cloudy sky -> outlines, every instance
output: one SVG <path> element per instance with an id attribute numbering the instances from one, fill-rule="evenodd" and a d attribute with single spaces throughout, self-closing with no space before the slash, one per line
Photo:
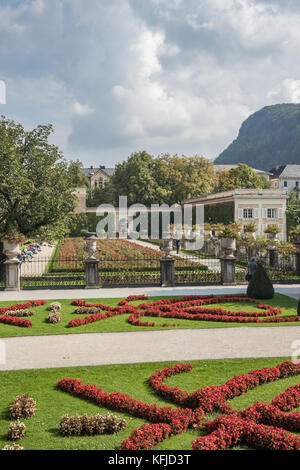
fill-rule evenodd
<path id="1" fill-rule="evenodd" d="M 21 0 L 0 0 L 0 78 L 6 82 L 7 104 L 0 104 L 0 113 L 20 122 L 28 129 L 42 123 L 54 123 L 55 133 L 52 139 L 70 159 L 78 158 L 85 164 L 113 166 L 117 162 L 126 159 L 131 152 L 144 149 L 155 155 L 166 152 L 189 155 L 200 154 L 213 159 L 236 137 L 243 120 L 263 106 L 283 102 L 300 102 L 300 0 Z"/>

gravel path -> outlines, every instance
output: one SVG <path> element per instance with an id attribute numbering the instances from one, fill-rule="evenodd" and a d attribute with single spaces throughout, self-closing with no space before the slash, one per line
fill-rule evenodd
<path id="1" fill-rule="evenodd" d="M 17 292 L 10 292 L 0 291 L 0 301 L 11 301 L 16 303 L 26 300 L 32 300 L 43 299 L 47 300 L 54 299 L 94 299 L 117 298 L 124 298 L 131 294 L 138 295 L 144 294 L 150 296 L 166 296 L 203 295 L 213 294 L 220 295 L 232 293 L 245 293 L 247 285 L 229 286 L 216 285 L 214 286 L 181 286 L 168 288 L 164 288 L 159 286 L 155 287 L 119 287 L 115 288 L 81 289 L 46 289 L 24 290 Z M 300 284 L 279 285 L 279 284 L 274 286 L 276 292 L 298 299 L 300 296 Z"/>
<path id="2" fill-rule="evenodd" d="M 236 328 L 224 328 L 201 330 L 178 330 L 93 334 L 86 334 L 34 337 L 7 338 L 0 341 L 0 351 L 2 350 L 0 357 L 0 370 L 31 369 L 42 368 L 132 363 L 179 360 L 183 361 L 224 358 L 263 357 L 291 356 L 293 352 L 292 343 L 300 338 L 300 327 L 279 327 L 275 328 L 253 327 L 240 327 Z M 6 352 L 6 360 L 3 359 Z"/>
<path id="3" fill-rule="evenodd" d="M 41 251 L 33 255 L 32 261 L 26 261 L 22 263 L 21 268 L 21 277 L 39 276 L 43 274 L 55 247 L 47 244 L 42 244 Z M 1 293 L 0 296 L 1 299 Z"/>

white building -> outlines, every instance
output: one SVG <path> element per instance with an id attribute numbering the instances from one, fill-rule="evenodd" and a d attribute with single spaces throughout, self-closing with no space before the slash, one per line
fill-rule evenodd
<path id="1" fill-rule="evenodd" d="M 276 167 L 271 170 L 273 177 L 272 176 L 273 187 L 276 188 L 287 191 L 289 194 L 292 190 L 296 190 L 298 195 L 298 199 L 300 199 L 300 165 L 288 164 L 286 165 Z"/>
<path id="2" fill-rule="evenodd" d="M 237 189 L 233 190 L 185 200 L 181 201 L 181 205 L 188 204 L 196 205 L 197 204 L 204 204 L 204 214 L 206 213 L 205 208 L 219 205 L 224 206 L 230 206 L 232 211 L 232 221 L 239 223 L 243 226 L 250 222 L 254 222 L 258 229 L 256 233 L 259 236 L 265 236 L 264 230 L 270 225 L 278 225 L 280 232 L 277 238 L 286 242 L 286 215 L 287 195 L 285 190 L 269 189 Z M 208 221 L 206 216 L 204 220 Z"/>

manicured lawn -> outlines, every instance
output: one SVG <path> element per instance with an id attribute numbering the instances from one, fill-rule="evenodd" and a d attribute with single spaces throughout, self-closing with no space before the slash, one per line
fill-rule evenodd
<path id="1" fill-rule="evenodd" d="M 32 370 L 0 372 L 0 391 L 1 395 L 0 414 L 0 450 L 7 442 L 5 438 L 10 421 L 8 408 L 18 394 L 29 393 L 37 402 L 36 416 L 29 420 L 22 420 L 27 425 L 26 436 L 20 443 L 27 450 L 47 449 L 110 450 L 117 449 L 123 439 L 127 438 L 133 429 L 140 427 L 145 421 L 127 415 L 113 411 L 113 413 L 126 419 L 127 425 L 126 429 L 115 435 L 71 437 L 61 437 L 59 433 L 59 422 L 62 415 L 107 413 L 109 411 L 88 401 L 75 397 L 56 389 L 56 383 L 64 377 L 81 379 L 86 384 L 94 384 L 102 388 L 107 392 L 119 391 L 147 403 L 155 403 L 162 406 L 171 404 L 157 396 L 148 385 L 147 380 L 154 371 L 175 364 L 170 362 L 123 365 L 118 365 Z M 171 386 L 177 386 L 190 392 L 206 386 L 222 384 L 235 375 L 244 373 L 267 366 L 275 366 L 288 358 L 260 358 L 258 359 L 237 359 L 192 361 L 194 369 L 190 372 L 169 378 L 166 383 Z M 270 403 L 275 396 L 286 390 L 288 386 L 299 384 L 299 375 L 260 386 L 239 397 L 235 398 L 228 403 L 239 410 L 249 406 L 256 401 Z M 191 450 L 192 440 L 199 435 L 198 431 L 190 429 L 183 434 L 172 437 L 159 445 L 154 449 L 170 449 Z"/>
<path id="2" fill-rule="evenodd" d="M 49 313 L 47 309 L 52 300 L 46 303 L 46 305 L 32 308 L 37 313 L 32 317 L 28 317 L 33 324 L 33 328 L 23 328 L 10 325 L 0 324 L 0 337 L 30 336 L 43 335 L 93 333 L 101 333 L 131 331 L 145 330 L 149 330 L 149 328 L 141 326 L 133 326 L 128 323 L 128 314 L 117 316 L 86 325 L 75 328 L 68 328 L 67 325 L 69 321 L 77 317 L 85 317 L 85 315 L 77 315 L 73 313 L 76 307 L 71 305 L 71 300 L 58 300 L 62 305 L 62 321 L 57 324 L 49 324 L 46 320 Z M 167 322 L 179 324 L 178 328 L 188 329 L 199 328 L 210 328 L 252 326 L 264 327 L 289 326 L 296 325 L 300 326 L 299 322 L 281 323 L 235 323 L 204 321 L 176 320 L 161 318 L 154 318 L 155 322 L 157 326 L 151 329 L 167 329 L 161 325 Z M 261 301 L 275 307 L 280 306 L 283 313 L 279 316 L 295 315 L 297 303 L 294 299 L 280 294 L 276 294 L 273 300 Z M 237 311 L 241 310 L 248 311 L 261 311 L 251 304 L 234 302 L 224 304 L 210 305 L 209 308 L 218 307 L 222 307 L 228 310 Z M 116 306 L 120 299 L 86 299 L 90 303 L 102 303 L 107 305 Z M 17 302 L 1 302 L 0 307 L 10 306 Z M 152 301 L 165 297 L 151 297 L 148 301 Z M 142 301 L 134 301 L 128 305 L 138 305 Z M 148 317 L 145 317 L 146 320 L 152 320 Z M 76 294 L 74 291 L 74 299 L 76 299 Z M 141 316 L 141 321 L 145 318 Z"/>

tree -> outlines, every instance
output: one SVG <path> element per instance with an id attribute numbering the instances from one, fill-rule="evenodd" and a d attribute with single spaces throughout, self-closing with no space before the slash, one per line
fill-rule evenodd
<path id="1" fill-rule="evenodd" d="M 164 187 L 165 191 L 165 203 L 172 204 L 190 198 L 208 194 L 212 192 L 216 184 L 217 178 L 213 163 L 209 160 L 201 156 L 196 155 L 191 157 L 184 156 L 180 157 L 177 155 L 172 156 L 167 154 L 156 159 L 155 164 L 156 172 L 156 178 L 160 187 Z"/>
<path id="2" fill-rule="evenodd" d="M 287 206 L 286 213 L 288 230 L 300 224 L 300 200 L 297 199 L 297 192 L 294 190 L 290 192 L 289 197 L 287 202 Z"/>
<path id="3" fill-rule="evenodd" d="M 247 292 L 247 296 L 256 299 L 272 299 L 274 296 L 274 289 L 271 281 L 268 276 L 267 272 L 261 264 L 258 264 L 254 274 L 251 279 L 248 286 Z"/>
<path id="4" fill-rule="evenodd" d="M 263 176 L 258 175 L 252 168 L 245 164 L 241 163 L 236 167 L 229 170 L 224 170 L 219 172 L 218 176 L 218 180 L 217 191 L 225 191 L 233 189 L 267 189 L 271 187 L 271 183 Z"/>
<path id="5" fill-rule="evenodd" d="M 68 220 L 76 205 L 76 198 L 74 190 L 82 179 L 79 172 L 80 162 L 75 162 L 68 163 L 59 150 L 55 145 L 49 144 L 48 139 L 53 130 L 51 125 L 40 125 L 30 131 L 25 131 L 22 125 L 9 120 L 2 116 L 0 122 L 0 231 L 6 233 L 16 230 L 28 236 L 37 236 L 49 239 L 63 236 L 68 230 Z"/>
<path id="6" fill-rule="evenodd" d="M 168 192 L 164 187 L 160 186 L 156 178 L 155 169 L 155 162 L 154 157 L 149 154 L 145 151 L 142 151 L 131 154 L 127 160 L 117 165 L 115 173 L 111 179 L 111 183 L 114 189 L 114 201 L 117 206 L 119 202 L 119 196 L 127 196 L 129 205 L 136 203 L 144 204 L 148 207 L 153 203 L 159 203 L 164 202 L 164 198 Z"/>

